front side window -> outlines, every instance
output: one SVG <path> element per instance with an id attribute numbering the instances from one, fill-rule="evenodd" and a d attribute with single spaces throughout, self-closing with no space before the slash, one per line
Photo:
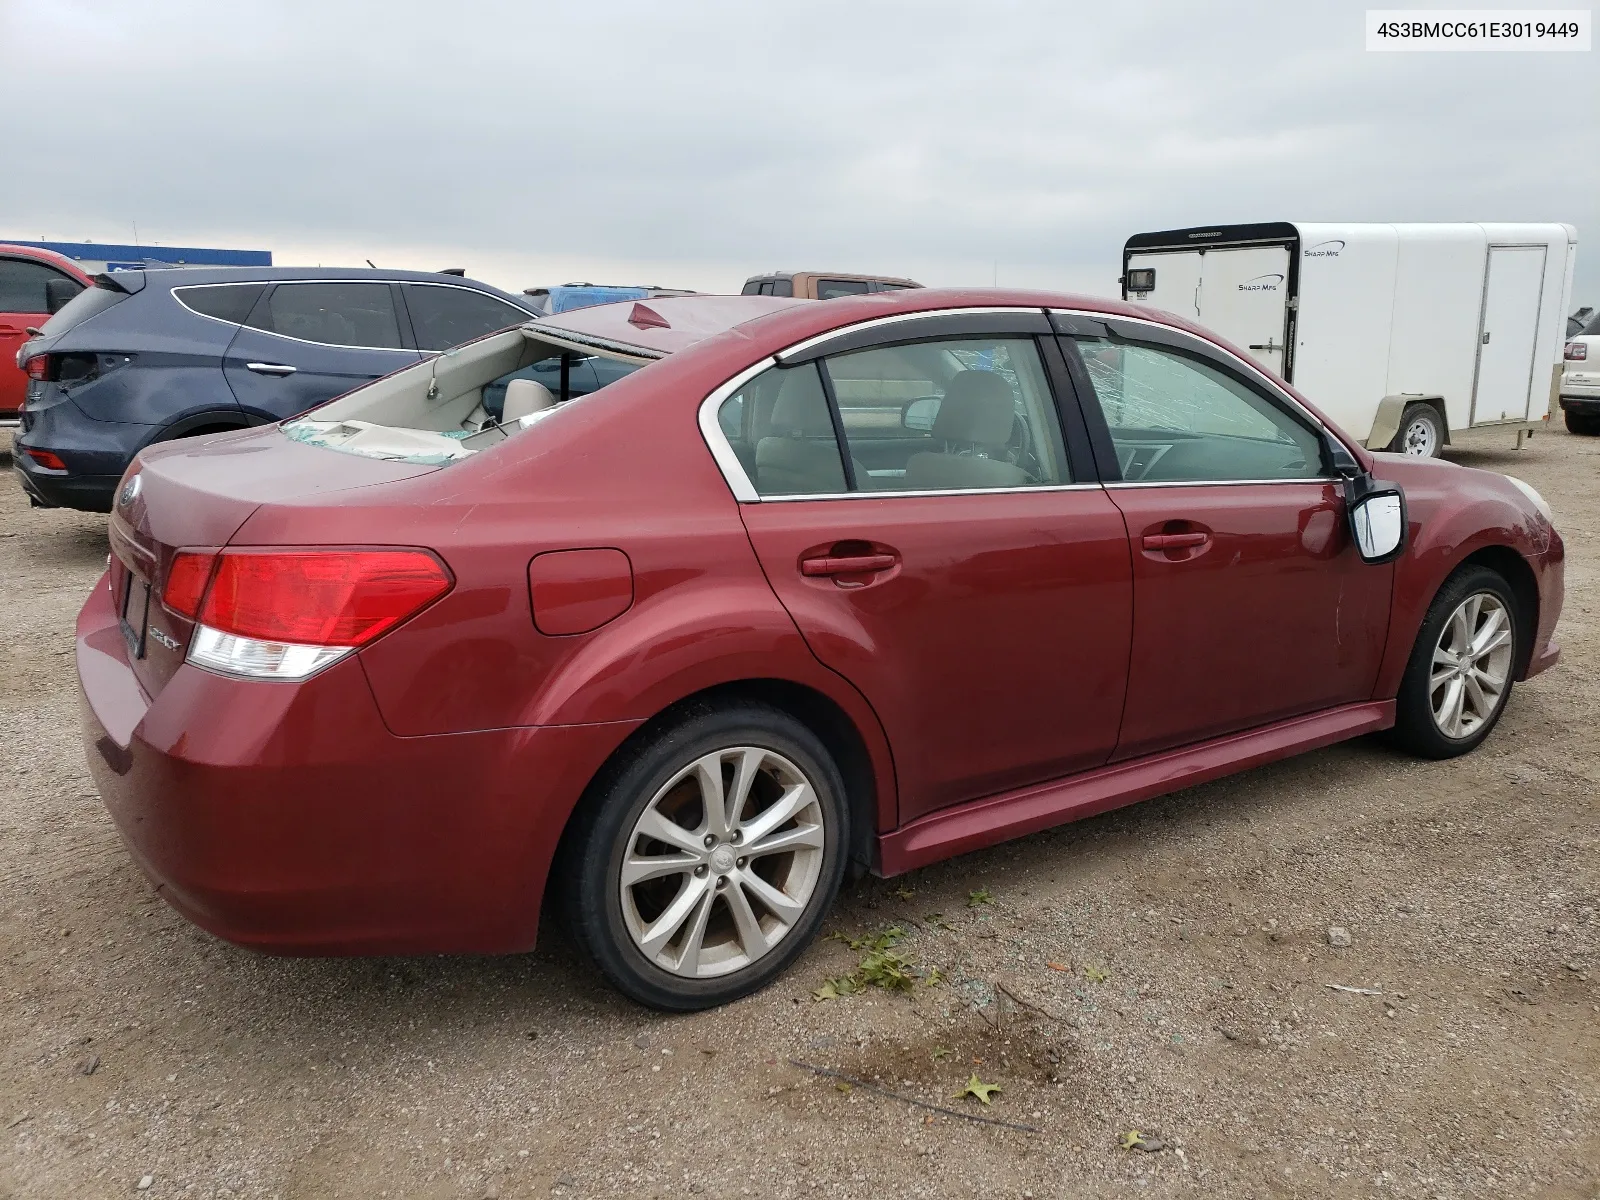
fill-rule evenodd
<path id="1" fill-rule="evenodd" d="M 30 260 L 0 258 L 0 312 L 27 314 L 47 314 L 46 283 L 51 279 L 69 278 L 53 268 Z"/>
<path id="2" fill-rule="evenodd" d="M 252 327 L 306 341 L 349 347 L 394 349 L 402 347 L 392 293 L 387 283 L 365 282 L 308 282 L 278 284 L 264 306 L 258 306 L 247 323 Z"/>
<path id="3" fill-rule="evenodd" d="M 870 288 L 868 282 L 863 280 L 847 280 L 820 278 L 816 282 L 817 298 L 822 300 L 844 296 L 866 294 Z"/>
<path id="4" fill-rule="evenodd" d="M 461 287 L 423 284 L 404 284 L 403 288 L 418 346 L 422 350 L 443 350 L 491 333 L 526 322 L 529 314 L 492 296 Z"/>
<path id="5" fill-rule="evenodd" d="M 1074 339 L 1107 424 L 1125 482 L 1193 482 L 1316 478 L 1323 475 L 1320 438 L 1307 424 L 1246 383 L 1198 357 L 1155 346 L 1088 337 Z"/>

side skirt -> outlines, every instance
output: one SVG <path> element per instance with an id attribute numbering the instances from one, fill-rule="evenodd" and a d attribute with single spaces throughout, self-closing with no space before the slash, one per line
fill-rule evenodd
<path id="1" fill-rule="evenodd" d="M 879 838 L 879 873 L 888 877 L 952 857 L 1368 733 L 1392 727 L 1395 719 L 1395 700 L 1386 700 L 1347 705 L 1187 747 L 1097 769 L 1070 778 L 973 801 L 922 817 Z"/>

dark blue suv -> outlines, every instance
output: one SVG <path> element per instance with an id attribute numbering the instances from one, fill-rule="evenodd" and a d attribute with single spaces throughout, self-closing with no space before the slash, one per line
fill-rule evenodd
<path id="1" fill-rule="evenodd" d="M 310 409 L 350 389 L 462 342 L 534 318 L 525 300 L 458 276 L 423 272 L 284 268 L 191 269 L 121 271 L 102 276 L 58 311 L 17 355 L 29 379 L 12 461 L 34 504 L 110 512 L 117 483 L 136 453 L 151 442 L 270 423 Z"/>

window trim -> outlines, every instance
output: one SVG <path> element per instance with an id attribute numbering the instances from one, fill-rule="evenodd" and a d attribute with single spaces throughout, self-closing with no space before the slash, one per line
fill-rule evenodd
<path id="1" fill-rule="evenodd" d="M 858 491 L 843 493 L 760 496 L 716 419 L 720 406 L 760 373 L 775 366 L 791 366 L 834 340 L 911 321 L 990 314 L 1042 314 L 1057 327 L 1057 343 L 1071 339 L 1062 320 L 1098 322 L 1115 332 L 1114 323 L 1146 327 L 1165 335 L 1173 349 L 1191 349 L 1232 369 L 1242 368 L 1254 387 L 1267 391 L 1269 398 L 1291 409 L 1322 434 L 1335 440 L 1353 454 L 1345 438 L 1313 414 L 1256 365 L 1243 357 L 1187 331 L 1147 318 L 1080 309 L 1015 305 L 920 310 L 857 322 L 817 334 L 760 359 L 712 391 L 700 404 L 696 423 L 735 500 L 741 504 L 779 501 L 860 499 L 881 500 L 897 497 L 950 496 L 1080 490 L 1095 488 L 1192 487 L 1249 486 L 1340 482 L 1338 476 L 1318 476 L 1299 479 L 1184 481 L 1121 481 L 1120 476 L 1109 479 L 1098 465 L 1101 451 L 1095 450 L 1096 478 L 1092 481 L 1015 488 L 957 489 L 930 491 Z M 1074 370 L 1071 380 L 1082 418 L 1088 421 L 1090 407 L 1099 415 L 1099 401 L 1092 391 L 1085 399 Z M 1064 345 L 1059 347 L 1070 369 L 1082 369 Z M 1058 416 L 1067 435 L 1068 414 L 1058 411 L 1067 398 L 1057 395 Z M 1075 471 L 1078 466 L 1068 442 L 1068 459 Z M 1045 373 L 1050 374 L 1049 356 L 1043 353 Z"/>

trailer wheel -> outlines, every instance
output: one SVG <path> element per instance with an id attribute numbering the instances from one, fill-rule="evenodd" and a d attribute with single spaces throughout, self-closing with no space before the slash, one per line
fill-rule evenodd
<path id="1" fill-rule="evenodd" d="M 1399 430 L 1389 447 L 1390 451 L 1418 457 L 1435 458 L 1440 457 L 1445 439 L 1443 422 L 1437 409 L 1430 404 L 1417 402 L 1407 405 L 1402 415 Z"/>
<path id="2" fill-rule="evenodd" d="M 1600 419 L 1590 415 L 1578 414 L 1566 409 L 1564 416 L 1566 428 L 1571 433 L 1580 435 L 1593 436 L 1600 433 Z"/>

